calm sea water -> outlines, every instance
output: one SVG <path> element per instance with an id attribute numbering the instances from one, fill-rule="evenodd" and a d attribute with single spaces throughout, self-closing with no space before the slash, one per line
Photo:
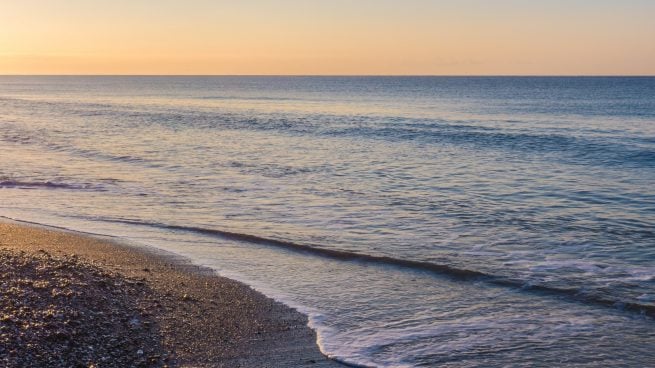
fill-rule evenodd
<path id="1" fill-rule="evenodd" d="M 425 366 L 455 367 L 556 366 L 655 366 L 655 78 L 233 77 L 0 77 L 0 216 L 107 235 L 177 253 L 241 281 L 308 314 L 324 353 L 351 364 L 386 367 Z"/>

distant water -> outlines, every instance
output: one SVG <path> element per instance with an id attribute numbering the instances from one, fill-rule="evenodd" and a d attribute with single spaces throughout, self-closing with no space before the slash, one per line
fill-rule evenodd
<path id="1" fill-rule="evenodd" d="M 246 283 L 309 314 L 323 352 L 348 363 L 385 367 L 426 366 L 453 367 L 654 366 L 655 357 L 655 78 L 241 77 L 0 77 L 0 216 L 120 237 L 126 241 L 170 250 Z"/>

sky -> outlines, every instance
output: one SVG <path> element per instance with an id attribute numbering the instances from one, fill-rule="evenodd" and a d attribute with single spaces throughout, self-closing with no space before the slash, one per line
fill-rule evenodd
<path id="1" fill-rule="evenodd" d="M 77 74 L 322 75 L 655 75 L 655 0 L 552 0 L 546 1 L 518 0 L 174 0 L 0 0 L 0 74 Z"/>

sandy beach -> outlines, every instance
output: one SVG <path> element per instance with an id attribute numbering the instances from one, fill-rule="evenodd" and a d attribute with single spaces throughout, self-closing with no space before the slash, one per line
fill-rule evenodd
<path id="1" fill-rule="evenodd" d="M 238 282 L 218 276 L 206 269 L 195 266 L 173 256 L 108 240 L 21 224 L 0 222 L 0 281 L 2 285 L 0 304 L 0 364 L 7 366 L 63 366 L 98 367 L 127 366 L 158 367 L 332 367 L 341 365 L 323 356 L 316 345 L 316 334 L 307 327 L 307 318 L 298 312 L 261 294 Z"/>

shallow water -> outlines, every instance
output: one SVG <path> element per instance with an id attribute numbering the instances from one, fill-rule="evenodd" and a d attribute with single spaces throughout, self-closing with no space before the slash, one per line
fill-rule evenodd
<path id="1" fill-rule="evenodd" d="M 655 189 L 655 78 L 547 78 L 123 77 L 0 77 L 0 216 L 110 235 L 176 252 L 240 280 L 309 314 L 324 352 L 346 362 L 380 366 L 634 366 L 655 362 Z"/>

